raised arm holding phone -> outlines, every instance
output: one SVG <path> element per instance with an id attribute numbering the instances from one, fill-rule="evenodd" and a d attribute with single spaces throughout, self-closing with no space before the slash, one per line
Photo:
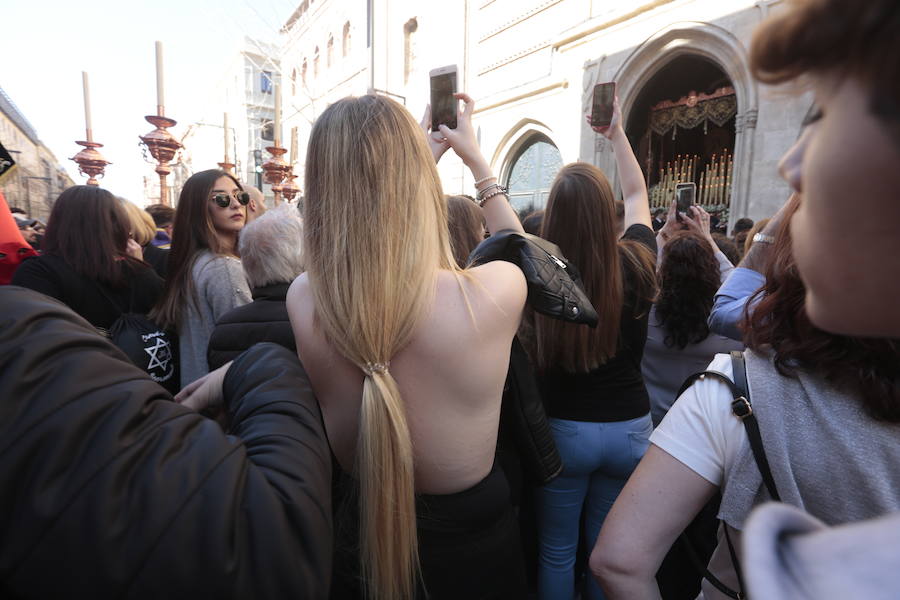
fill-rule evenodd
<path id="1" fill-rule="evenodd" d="M 613 115 L 609 126 L 591 126 L 593 130 L 607 138 L 613 146 L 619 180 L 625 207 L 624 229 L 627 231 L 629 227 L 635 224 L 644 224 L 652 229 L 648 193 L 643 173 L 635 156 L 622 124 L 622 115 L 617 96 L 613 105 Z M 586 115 L 586 121 L 591 125 L 591 115 Z"/>
<path id="2" fill-rule="evenodd" d="M 493 173 L 479 146 L 472 123 L 472 118 L 475 102 L 469 95 L 464 93 L 454 93 L 455 102 L 462 101 L 464 106 L 455 119 L 456 127 L 452 129 L 448 124 L 441 123 L 435 132 L 431 116 L 432 106 L 427 107 L 426 114 L 421 123 L 436 163 L 440 160 L 446 150 L 452 148 L 470 171 L 475 181 L 475 188 L 479 196 L 488 231 L 493 232 L 504 230 L 524 232 L 518 218 L 509 203 L 509 198 Z"/>

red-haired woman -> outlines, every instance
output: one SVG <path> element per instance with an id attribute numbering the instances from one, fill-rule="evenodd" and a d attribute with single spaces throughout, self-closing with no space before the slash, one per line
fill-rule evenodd
<path id="1" fill-rule="evenodd" d="M 900 347 L 895 341 L 845 337 L 828 333 L 811 324 L 804 305 L 805 288 L 791 253 L 790 225 L 799 201 L 795 198 L 777 235 L 764 286 L 745 326 L 748 351 L 744 352 L 751 400 L 776 488 L 782 501 L 801 507 L 827 524 L 845 523 L 900 510 L 900 406 Z M 695 383 L 679 398 L 650 439 L 652 444 L 607 518 L 591 557 L 591 570 L 611 598 L 653 598 L 658 592 L 654 576 L 669 547 L 716 491 L 722 491 L 720 538 L 708 569 L 732 591 L 742 587 L 721 533 L 727 533 L 740 557 L 740 531 L 752 507 L 768 498 L 742 423 L 731 411 L 732 395 L 725 383 L 709 377 Z M 709 367 L 733 378 L 730 357 L 719 354 Z M 703 598 L 726 598 L 704 580 Z"/>

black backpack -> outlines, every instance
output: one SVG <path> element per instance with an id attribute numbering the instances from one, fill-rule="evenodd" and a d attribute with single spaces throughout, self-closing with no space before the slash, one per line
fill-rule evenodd
<path id="1" fill-rule="evenodd" d="M 134 364 L 149 374 L 152 379 L 174 395 L 180 390 L 180 380 L 177 337 L 157 324 L 146 315 L 131 312 L 134 291 L 132 287 L 128 310 L 123 310 L 107 293 L 101 285 L 96 285 L 101 293 L 119 314 L 118 318 L 112 323 L 108 330 L 97 327 L 98 331 L 124 352 Z"/>

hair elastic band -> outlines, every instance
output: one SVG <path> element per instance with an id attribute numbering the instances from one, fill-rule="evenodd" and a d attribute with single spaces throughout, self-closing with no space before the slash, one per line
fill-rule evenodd
<path id="1" fill-rule="evenodd" d="M 367 362 L 362 369 L 365 374 L 370 377 L 377 373 L 384 375 L 389 373 L 388 368 L 390 364 L 389 362 L 385 363 L 379 363 Z"/>

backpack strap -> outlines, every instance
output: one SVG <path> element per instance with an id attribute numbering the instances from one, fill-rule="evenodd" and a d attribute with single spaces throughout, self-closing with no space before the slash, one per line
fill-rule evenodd
<path id="1" fill-rule="evenodd" d="M 780 500 L 763 446 L 758 422 L 753 412 L 750 396 L 744 356 L 742 351 L 732 351 L 730 355 L 732 364 L 733 380 L 720 372 L 711 370 L 696 373 L 688 377 L 679 390 L 676 397 L 680 397 L 695 382 L 710 377 L 718 379 L 728 387 L 733 399 L 731 405 L 733 414 L 740 419 L 745 429 L 754 459 L 761 474 L 765 486 L 772 499 L 776 501 Z M 704 578 L 719 591 L 733 600 L 742 600 L 746 597 L 743 591 L 745 589 L 739 560 L 725 525 L 724 533 L 729 552 L 737 577 L 740 591 L 732 590 L 708 570 L 708 566 L 702 563 L 690 540 L 684 533 L 680 536 L 691 560 Z"/>
<path id="2" fill-rule="evenodd" d="M 772 500 L 781 502 L 763 446 L 758 422 L 754 414 L 750 400 L 749 389 L 743 352 L 737 351 L 731 351 L 731 357 L 736 389 L 742 394 L 732 404 L 732 412 L 741 419 L 746 431 L 752 452 L 766 488 Z"/>
<path id="3" fill-rule="evenodd" d="M 113 320 L 113 325 L 124 314 L 133 312 L 135 288 L 132 282 L 129 286 L 129 299 L 127 309 L 122 309 L 119 305 L 106 290 L 101 282 L 93 280 L 89 280 L 118 315 Z M 105 338 L 110 338 L 110 330 L 100 327 L 94 326 Z"/>

